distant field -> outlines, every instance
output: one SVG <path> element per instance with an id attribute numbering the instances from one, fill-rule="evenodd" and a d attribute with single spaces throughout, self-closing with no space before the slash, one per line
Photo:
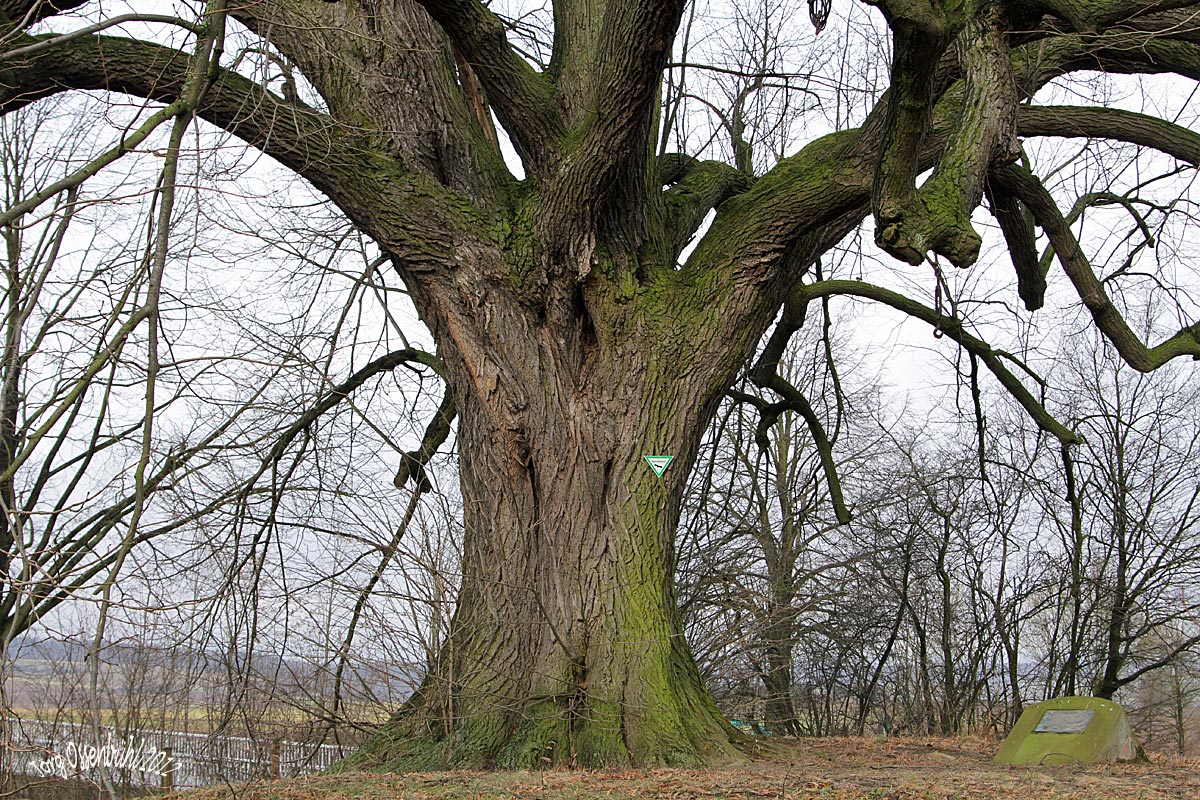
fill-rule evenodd
<path id="1" fill-rule="evenodd" d="M 1152 756 L 1151 763 L 1114 765 L 1034 768 L 997 766 L 990 761 L 999 743 L 977 739 L 894 739 L 884 742 L 853 738 L 801 740 L 775 740 L 753 765 L 728 770 L 683 770 L 679 769 L 521 772 L 454 772 L 384 775 L 360 773 L 289 780 L 191 792 L 179 796 L 183 800 L 477 800 L 508 798 L 547 800 L 609 800 L 613 798 L 669 798 L 673 800 L 777 798 L 784 800 L 1183 800 L 1200 799 L 1200 760 Z"/>
<path id="2" fill-rule="evenodd" d="M 185 674 L 162 665 L 144 666 L 132 663 L 137 654 L 133 649 L 112 647 L 108 654 L 114 661 L 103 666 L 99 680 L 102 707 L 101 724 L 135 725 L 149 729 L 201 731 L 228 724 L 227 690 L 220 670 Z M 84 663 L 82 644 L 40 641 L 21 650 L 0 672 L 8 714 L 32 720 L 89 723 L 93 716 L 86 701 L 90 676 Z M 251 704 L 256 710 L 252 725 L 265 735 L 298 735 L 297 730 L 327 715 L 323 709 L 303 707 L 303 699 L 328 697 L 328 686 L 320 685 L 269 685 L 274 696 L 252 695 Z M 351 693 L 344 700 L 339 711 L 344 718 L 367 724 L 382 723 L 408 695 L 408 691 L 390 691 L 378 680 L 370 688 L 385 706 L 365 701 Z M 305 665 L 289 662 L 289 668 L 293 674 Z M 238 725 L 246 725 L 245 715 L 238 715 Z M 415 676 L 415 668 L 406 668 Z"/>
<path id="3" fill-rule="evenodd" d="M 80 706 L 79 698 L 84 696 L 85 679 L 75 675 L 73 680 L 67 681 L 37 660 L 21 659 L 14 670 L 4 678 L 8 707 L 4 713 L 23 719 L 72 723 L 91 723 L 92 711 Z M 205 731 L 215 727 L 225 719 L 218 697 L 206 703 L 203 692 L 193 691 L 187 702 L 181 702 L 177 694 L 162 696 L 150 694 L 132 697 L 123 692 L 108 692 L 109 685 L 102 681 L 101 686 L 106 693 L 105 702 L 120 704 L 117 709 L 101 708 L 99 724 L 127 726 L 132 718 L 139 727 L 150 729 Z M 261 715 L 255 724 L 273 731 L 279 728 L 297 728 L 320 716 L 315 710 L 302 708 L 275 700 Z M 343 704 L 341 712 L 345 717 L 363 723 L 379 723 L 388 719 L 387 709 L 351 701 Z"/>
<path id="4" fill-rule="evenodd" d="M 93 721 L 92 712 L 84 709 L 37 707 L 15 705 L 7 714 L 23 719 L 50 722 L 86 724 Z M 205 709 L 193 707 L 186 709 L 172 710 L 169 728 L 182 727 L 185 712 L 189 723 L 205 723 L 215 718 L 215 714 Z M 117 712 L 103 708 L 100 713 L 100 725 L 128 724 L 129 712 L 123 709 Z M 163 714 L 151 711 L 143 713 L 143 717 L 148 717 L 154 722 Z M 159 726 L 149 725 L 153 729 Z"/>
<path id="5" fill-rule="evenodd" d="M 171 709 L 169 717 L 164 719 L 164 711 L 152 709 L 142 710 L 139 717 L 140 727 L 150 730 L 186 730 L 190 732 L 205 731 L 215 726 L 221 719 L 220 710 L 191 706 L 186 709 Z M 84 709 L 37 707 L 14 705 L 7 714 L 23 719 L 65 723 L 91 723 L 93 719 L 92 712 Z M 301 709 L 279 705 L 263 716 L 262 724 L 267 727 L 296 726 L 310 722 L 315 716 L 311 713 Z M 377 724 L 386 721 L 388 715 L 378 709 L 348 704 L 343 710 L 344 715 L 361 723 Z M 109 709 L 102 709 L 100 715 L 100 725 L 129 725 L 130 713 L 129 709 L 120 709 L 115 712 Z"/>

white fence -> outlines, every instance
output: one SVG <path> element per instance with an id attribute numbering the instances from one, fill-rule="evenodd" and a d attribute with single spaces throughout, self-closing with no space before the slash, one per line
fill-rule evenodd
<path id="1" fill-rule="evenodd" d="M 116 783 L 181 788 L 192 788 L 266 778 L 293 777 L 320 772 L 351 751 L 347 748 L 282 740 L 258 741 L 250 738 L 151 730 L 133 731 L 124 736 L 111 727 L 101 727 L 99 738 L 91 725 L 29 720 L 6 719 L 7 738 L 1 745 L 13 774 L 39 777 L 52 776 L 100 781 L 103 766 Z"/>

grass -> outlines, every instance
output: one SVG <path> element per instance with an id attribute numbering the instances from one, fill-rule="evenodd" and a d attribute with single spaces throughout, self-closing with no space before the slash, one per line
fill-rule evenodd
<path id="1" fill-rule="evenodd" d="M 991 758 L 999 743 L 981 739 L 893 739 L 882 743 L 865 738 L 772 741 L 751 764 L 733 769 L 711 770 L 672 769 L 521 772 L 453 772 L 386 774 L 357 773 L 312 777 L 182 793 L 177 800 L 486 800 L 506 798 L 521 800 L 611 800 L 615 798 L 664 798 L 671 800 L 758 800 L 765 797 L 792 800 L 1087 800 L 1184 800 L 1200 798 L 1200 760 L 1153 756 L 1150 763 L 1036 768 L 992 765 Z"/>

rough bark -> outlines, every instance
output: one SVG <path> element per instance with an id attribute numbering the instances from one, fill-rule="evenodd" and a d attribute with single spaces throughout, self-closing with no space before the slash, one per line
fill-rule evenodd
<path id="1" fill-rule="evenodd" d="M 574 329 L 547 322 L 566 313 L 552 308 L 541 321 L 505 287 L 463 281 L 449 298 L 440 284 L 430 285 L 428 305 L 438 306 L 446 369 L 458 396 L 460 466 L 466 532 L 462 590 L 449 639 L 419 694 L 364 751 L 358 762 L 394 767 L 435 764 L 534 767 L 547 763 L 579 765 L 712 763 L 737 759 L 736 736 L 703 688 L 683 636 L 674 601 L 671 534 L 678 520 L 683 484 L 730 367 L 703 356 L 712 346 L 720 299 L 712 297 L 703 312 L 698 296 L 666 281 L 636 299 L 592 292 L 576 299 Z M 677 456 L 663 478 L 658 478 L 641 457 L 647 453 Z M 458 313 L 485 307 L 483 331 L 467 331 Z"/>

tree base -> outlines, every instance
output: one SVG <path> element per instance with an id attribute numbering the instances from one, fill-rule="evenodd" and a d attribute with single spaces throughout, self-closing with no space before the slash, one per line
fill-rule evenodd
<path id="1" fill-rule="evenodd" d="M 334 771 L 357 769 L 393 772 L 463 769 L 544 769 L 550 767 L 586 768 L 637 767 L 723 767 L 745 762 L 751 741 L 726 721 L 714 707 L 686 715 L 683 709 L 656 717 L 639 713 L 636 725 L 629 725 L 619 718 L 606 721 L 597 713 L 574 719 L 554 700 L 543 700 L 528 709 L 518 725 L 502 724 L 502 715 L 487 715 L 468 721 L 460 720 L 449 733 L 439 730 L 445 722 L 428 713 L 419 697 L 400 711 L 353 755 L 339 763 Z"/>

